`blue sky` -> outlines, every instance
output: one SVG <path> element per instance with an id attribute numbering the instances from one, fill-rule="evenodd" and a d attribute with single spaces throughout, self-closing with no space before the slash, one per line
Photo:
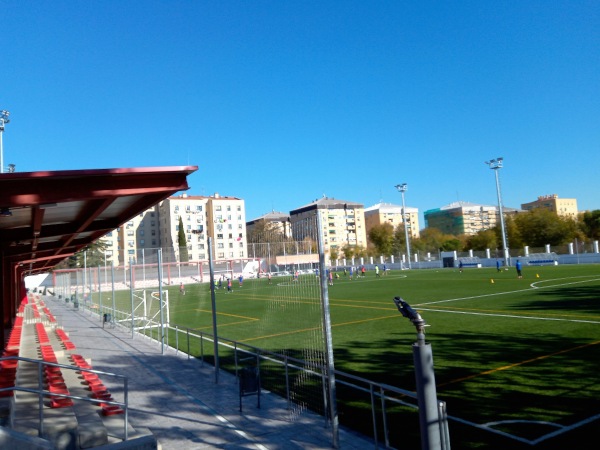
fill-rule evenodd
<path id="1" fill-rule="evenodd" d="M 600 3 L 596 1 L 326 1 L 182 1 L 66 1 L 0 0 L 1 58 L 0 108 L 12 112 L 3 137 L 5 164 L 14 163 L 18 171 L 197 165 L 200 169 L 189 177 L 190 195 L 231 195 L 245 199 L 248 221 L 272 210 L 287 212 L 325 195 L 370 206 L 380 201 L 402 204 L 394 185 L 407 182 L 406 204 L 423 212 L 458 200 L 497 205 L 494 173 L 483 162 L 502 155 L 505 159 L 500 175 L 504 205 L 513 208 L 549 193 L 578 200 L 579 209 L 600 209 Z"/>

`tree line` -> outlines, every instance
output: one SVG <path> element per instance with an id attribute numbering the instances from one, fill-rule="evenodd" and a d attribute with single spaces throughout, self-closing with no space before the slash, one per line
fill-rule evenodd
<path id="1" fill-rule="evenodd" d="M 566 245 L 575 241 L 583 242 L 600 240 L 600 210 L 589 211 L 580 214 L 577 219 L 559 216 L 555 213 L 545 209 L 539 208 L 529 211 L 505 216 L 505 227 L 507 238 L 507 247 L 513 249 L 523 248 L 527 246 L 534 248 L 547 245 L 554 246 Z M 454 251 L 463 252 L 471 250 L 476 251 L 484 251 L 488 249 L 502 249 L 502 236 L 500 223 L 496 227 L 480 231 L 474 235 L 458 235 L 448 234 L 436 228 L 426 228 L 420 231 L 420 237 L 410 239 L 410 245 L 412 253 L 419 252 Z M 405 233 L 403 223 L 394 229 L 392 225 L 386 223 L 372 228 L 368 234 L 370 249 L 373 255 L 381 255 L 402 254 L 406 252 Z"/>

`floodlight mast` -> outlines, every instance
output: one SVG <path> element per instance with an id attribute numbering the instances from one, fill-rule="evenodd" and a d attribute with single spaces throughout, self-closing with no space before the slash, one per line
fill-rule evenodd
<path id="1" fill-rule="evenodd" d="M 499 213 L 501 226 L 501 231 L 503 247 L 504 263 L 507 268 L 510 264 L 508 250 L 506 233 L 504 219 L 502 200 L 499 178 L 499 169 L 503 168 L 503 157 L 499 157 L 485 162 L 495 173 L 496 186 L 498 202 Z"/>
<path id="2" fill-rule="evenodd" d="M 6 110 L 0 110 L 0 173 L 4 173 L 4 169 L 3 146 L 2 138 L 5 127 L 5 123 L 6 124 L 10 122 L 9 117 L 10 113 Z"/>
<path id="3" fill-rule="evenodd" d="M 402 201 L 402 218 L 404 225 L 405 236 L 406 242 L 406 247 L 408 263 L 408 268 L 411 269 L 411 262 L 410 245 L 408 229 L 405 202 L 405 193 L 407 190 L 407 183 L 403 183 L 395 186 L 397 190 L 401 193 Z"/>

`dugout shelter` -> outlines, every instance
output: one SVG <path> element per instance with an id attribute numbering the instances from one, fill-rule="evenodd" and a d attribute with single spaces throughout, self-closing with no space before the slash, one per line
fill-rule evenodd
<path id="1" fill-rule="evenodd" d="M 7 333 L 11 327 L 20 303 L 26 297 L 25 276 L 48 272 L 62 261 L 157 203 L 180 191 L 189 189 L 186 177 L 197 170 L 198 166 L 167 166 L 169 167 L 103 169 L 0 173 L 0 296 L 1 316 L 0 329 L 4 348 Z"/>

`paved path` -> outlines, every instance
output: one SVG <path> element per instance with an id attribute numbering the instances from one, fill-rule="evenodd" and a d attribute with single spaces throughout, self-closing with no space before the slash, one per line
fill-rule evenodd
<path id="1" fill-rule="evenodd" d="M 98 317 L 53 297 L 45 297 L 45 302 L 76 346 L 76 352 L 90 359 L 94 369 L 128 376 L 129 398 L 129 423 L 134 427 L 144 427 L 151 430 L 163 450 L 218 449 L 331 449 L 333 440 L 331 427 L 327 427 L 323 418 L 305 411 L 300 413 L 288 411 L 285 400 L 268 392 L 262 392 L 260 410 L 256 406 L 256 396 L 243 398 L 243 413 L 239 412 L 238 384 L 234 376 L 223 371 L 219 372 L 219 384 L 215 383 L 215 372 L 213 367 L 166 347 L 163 355 L 159 343 L 138 335 L 132 338 L 131 332 L 120 328 L 103 327 Z M 339 449 L 374 449 L 373 441 L 341 428 L 339 435 Z M 101 377 L 117 400 L 121 398 L 122 384 L 108 377 Z"/>

